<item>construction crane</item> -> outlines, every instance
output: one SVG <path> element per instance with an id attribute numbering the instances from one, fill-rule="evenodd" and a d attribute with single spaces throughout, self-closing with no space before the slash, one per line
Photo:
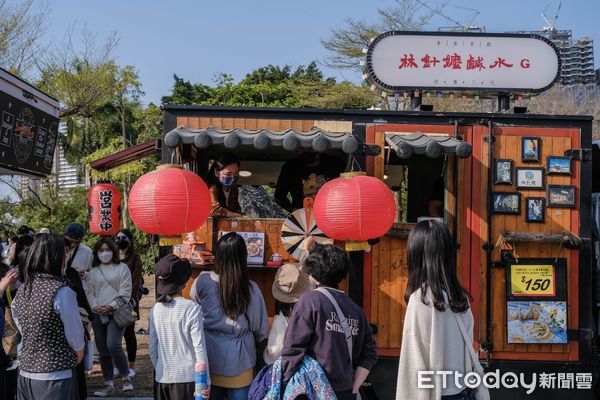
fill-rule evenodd
<path id="1" fill-rule="evenodd" d="M 485 29 L 477 25 L 473 25 L 475 18 L 480 14 L 479 10 L 458 6 L 454 6 L 454 7 L 472 11 L 476 12 L 473 17 L 469 23 L 465 25 L 458 21 L 443 13 L 438 9 L 434 8 L 430 6 L 425 2 L 421 0 L 416 0 L 417 3 L 433 12 L 434 13 L 449 21 L 455 25 L 451 27 L 441 27 L 437 30 L 444 31 L 481 32 Z"/>
<path id="2" fill-rule="evenodd" d="M 558 18 L 562 3 L 562 1 L 559 1 L 555 17 L 551 20 L 546 16 L 546 12 L 549 6 L 548 4 L 542 13 L 542 17 L 546 22 L 547 26 L 543 27 L 542 30 L 543 31 L 551 32 L 555 31 L 556 27 L 556 22 Z"/>

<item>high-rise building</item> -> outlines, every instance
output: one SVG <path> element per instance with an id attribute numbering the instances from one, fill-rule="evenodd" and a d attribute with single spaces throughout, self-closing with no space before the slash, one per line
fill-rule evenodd
<path id="1" fill-rule="evenodd" d="M 593 39 L 589 37 L 585 37 L 578 39 L 573 39 L 572 31 L 568 30 L 557 30 L 546 27 L 540 31 L 526 32 L 518 32 L 521 33 L 534 33 L 545 37 L 551 41 L 558 49 L 562 65 L 559 83 L 565 85 L 600 85 L 594 64 L 593 43 Z"/>
<path id="2" fill-rule="evenodd" d="M 65 159 L 63 147 L 59 144 L 56 148 L 53 169 L 53 173 L 56 178 L 56 183 L 59 190 L 66 190 L 77 187 L 83 187 L 84 185 L 83 172 L 76 166 L 72 165 Z"/>

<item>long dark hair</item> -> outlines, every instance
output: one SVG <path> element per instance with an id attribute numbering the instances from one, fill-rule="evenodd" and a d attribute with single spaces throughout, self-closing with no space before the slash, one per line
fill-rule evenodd
<path id="1" fill-rule="evenodd" d="M 93 259 L 92 266 L 95 267 L 100 266 L 101 262 L 98 256 L 98 252 L 103 244 L 107 244 L 112 252 L 113 254 L 112 263 L 116 265 L 120 263 L 119 256 L 119 251 L 116 245 L 113 240 L 107 237 L 101 237 L 95 244 L 93 250 Z"/>
<path id="2" fill-rule="evenodd" d="M 129 256 L 134 253 L 135 249 L 134 248 L 134 242 L 133 233 L 128 229 L 123 228 L 119 230 L 117 234 L 121 233 L 125 235 L 129 240 L 129 245 L 126 252 L 126 256 Z"/>
<path id="3" fill-rule="evenodd" d="M 454 312 L 465 312 L 469 307 L 469 294 L 460 284 L 457 276 L 453 253 L 453 243 L 451 235 L 448 229 L 443 223 L 433 220 L 426 220 L 418 223 L 412 228 L 408 238 L 407 260 L 408 264 L 408 282 L 405 294 L 405 300 L 408 304 L 410 296 L 419 289 L 421 289 L 421 301 L 425 304 L 429 304 L 427 300 L 427 291 L 431 292 L 435 309 L 445 311 L 447 307 L 443 292 L 447 292 L 449 308 Z"/>
<path id="4" fill-rule="evenodd" d="M 247 311 L 250 303 L 250 282 L 247 270 L 247 250 L 245 242 L 243 238 L 235 232 L 231 232 L 221 237 L 217 243 L 217 247 L 215 257 L 215 271 L 219 276 L 219 296 L 222 309 L 227 316 L 233 320 Z"/>
<path id="5" fill-rule="evenodd" d="M 62 268 L 64 260 L 65 250 L 65 244 L 63 238 L 59 236 L 50 234 L 38 234 L 29 249 L 24 261 L 23 276 L 23 282 L 28 289 L 31 289 L 32 284 L 35 274 L 42 273 L 52 275 L 58 277 L 62 277 Z"/>
<path id="6" fill-rule="evenodd" d="M 221 171 L 228 165 L 232 164 L 236 164 L 240 167 L 240 162 L 239 158 L 235 155 L 231 153 L 221 153 L 218 159 L 214 160 L 209 170 L 205 180 L 209 188 L 214 185 L 216 185 L 218 189 L 218 200 L 221 206 L 226 207 L 227 205 L 227 201 L 225 195 L 223 191 L 223 186 L 220 181 L 216 176 L 216 173 Z"/>

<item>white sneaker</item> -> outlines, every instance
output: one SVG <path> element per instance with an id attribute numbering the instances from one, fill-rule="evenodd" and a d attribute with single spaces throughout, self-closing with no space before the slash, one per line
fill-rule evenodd
<path id="1" fill-rule="evenodd" d="M 130 368 L 129 371 L 129 377 L 132 378 L 136 376 L 136 372 L 135 370 Z"/>
<path id="2" fill-rule="evenodd" d="M 122 383 L 123 381 L 123 392 L 133 391 L 134 389 L 130 378 L 128 376 L 127 378 L 123 378 Z"/>
<path id="3" fill-rule="evenodd" d="M 102 390 L 97 391 L 93 394 L 96 396 L 101 397 L 107 397 L 113 394 L 114 394 L 115 390 L 113 385 L 105 384 Z"/>

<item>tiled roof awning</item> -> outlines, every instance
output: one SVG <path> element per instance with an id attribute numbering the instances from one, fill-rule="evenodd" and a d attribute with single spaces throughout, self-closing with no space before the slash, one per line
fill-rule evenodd
<path id="1" fill-rule="evenodd" d="M 279 146 L 289 151 L 293 151 L 299 148 L 311 148 L 315 151 L 321 153 L 331 150 L 340 150 L 348 154 L 354 154 L 359 148 L 359 141 L 349 132 L 334 133 L 316 129 L 306 132 L 302 132 L 291 129 L 283 131 L 271 131 L 266 129 L 256 130 L 233 129 L 224 130 L 213 127 L 202 129 L 193 129 L 183 124 L 165 135 L 163 143 L 166 147 L 175 148 L 183 144 L 192 144 L 199 149 L 206 149 L 214 145 L 223 145 L 228 149 L 233 149 L 242 145 L 250 145 L 259 150 L 264 150 L 270 147 Z"/>
<path id="2" fill-rule="evenodd" d="M 386 141 L 395 151 L 399 159 L 408 159 L 414 154 L 421 155 L 425 155 L 431 158 L 438 158 L 444 155 L 455 155 L 461 158 L 466 158 L 470 156 L 472 150 L 471 145 L 457 138 L 443 134 L 427 134 L 420 132 L 407 133 L 401 132 L 386 132 Z"/>

